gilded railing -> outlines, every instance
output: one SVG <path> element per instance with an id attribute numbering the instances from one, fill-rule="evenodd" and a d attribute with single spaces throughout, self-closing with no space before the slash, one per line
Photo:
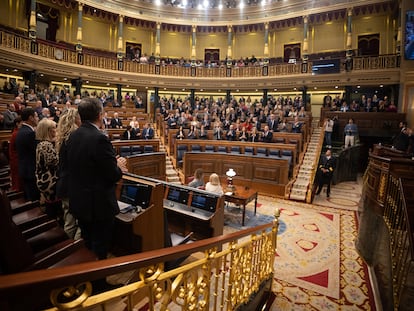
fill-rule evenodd
<path id="1" fill-rule="evenodd" d="M 267 284 L 269 291 L 273 277 L 279 210 L 276 209 L 274 221 L 268 224 L 176 247 L 78 265 L 16 274 L 0 277 L 0 306 L 4 297 L 15 297 L 17 301 L 25 291 L 43 290 L 45 295 L 50 295 L 52 307 L 47 310 L 87 310 L 99 306 L 101 310 L 111 310 L 116 306 L 121 306 L 121 310 L 137 310 L 143 305 L 147 305 L 147 310 L 235 310 L 246 303 L 263 289 L 263 284 Z M 95 295 L 91 295 L 92 289 L 91 280 L 105 277 L 114 273 L 128 275 L 126 285 L 118 288 Z M 200 252 L 205 253 L 170 271 L 165 271 L 163 262 Z M 36 293 L 35 297 L 41 297 L 41 293 Z"/>
<path id="2" fill-rule="evenodd" d="M 312 74 L 312 61 L 307 62 L 306 73 L 302 73 L 302 63 L 290 64 L 277 64 L 269 65 L 265 71 L 263 66 L 231 67 L 231 75 L 225 67 L 215 68 L 211 68 L 201 67 L 193 68 L 171 65 L 140 64 L 129 60 L 123 59 L 122 71 L 141 74 L 157 74 L 165 76 L 189 77 L 194 76 L 204 78 L 243 78 L 260 77 L 264 76 L 273 77 L 287 75 Z M 397 68 L 399 67 L 399 56 L 395 55 L 380 55 L 382 56 L 362 57 L 353 57 L 353 70 L 379 70 Z M 78 56 L 76 51 L 65 47 L 39 40 L 37 43 L 37 55 L 50 59 L 57 59 L 63 62 L 74 64 L 78 64 Z M 28 38 L 4 31 L 0 31 L 0 46 L 30 54 L 32 41 Z M 118 61 L 116 57 L 102 56 L 84 53 L 82 64 L 86 66 L 110 70 L 118 70 Z M 341 66 L 341 70 L 344 71 L 344 66 Z"/>
<path id="3" fill-rule="evenodd" d="M 390 241 L 390 251 L 392 263 L 393 294 L 394 300 L 394 310 L 399 310 L 399 304 L 401 295 L 406 282 L 409 269 L 414 259 L 413 248 L 413 238 L 411 230 L 404 192 L 404 188 L 401 180 L 389 175 L 388 190 L 386 194 L 386 199 L 384 203 L 384 212 L 383 217 L 389 231 Z"/>

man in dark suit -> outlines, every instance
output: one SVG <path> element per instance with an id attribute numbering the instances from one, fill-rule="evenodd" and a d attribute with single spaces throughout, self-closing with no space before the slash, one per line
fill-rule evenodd
<path id="1" fill-rule="evenodd" d="M 264 128 L 263 136 L 262 137 L 262 141 L 267 143 L 271 143 L 273 138 L 273 134 L 270 132 L 269 128 L 270 127 L 266 125 Z"/>
<path id="2" fill-rule="evenodd" d="M 154 135 L 154 130 L 152 128 L 150 123 L 146 123 L 144 126 L 141 137 L 144 139 L 148 140 L 149 139 L 153 139 Z"/>
<path id="3" fill-rule="evenodd" d="M 325 154 L 322 158 L 320 162 L 317 174 L 318 182 L 318 188 L 316 194 L 319 195 L 322 189 L 324 184 L 327 184 L 327 189 L 326 193 L 328 198 L 330 195 L 330 189 L 331 181 L 336 164 L 336 161 L 334 157 L 332 157 L 330 148 L 328 149 Z"/>
<path id="4" fill-rule="evenodd" d="M 277 132 L 278 130 L 279 121 L 277 117 L 273 114 L 271 114 L 267 124 L 268 124 L 270 132 Z"/>
<path id="5" fill-rule="evenodd" d="M 17 134 L 15 144 L 18 156 L 18 167 L 19 175 L 23 183 L 23 188 L 26 199 L 32 201 L 39 200 L 40 194 L 36 182 L 35 169 L 36 171 L 36 147 L 37 145 L 35 137 L 35 128 L 38 124 L 39 118 L 33 108 L 26 108 L 21 111 L 22 125 Z"/>
<path id="6" fill-rule="evenodd" d="M 68 172 L 68 186 L 69 208 L 77 220 L 86 246 L 94 252 L 99 259 L 105 259 L 112 236 L 112 229 L 115 217 L 119 212 L 115 190 L 117 181 L 121 179 L 123 171 L 126 171 L 126 162 L 124 158 L 116 158 L 112 145 L 106 136 L 99 130 L 102 126 L 103 110 L 102 102 L 95 98 L 84 98 L 77 108 L 83 124 L 69 136 L 66 155 Z"/>
<path id="7" fill-rule="evenodd" d="M 115 111 L 113 118 L 111 120 L 111 128 L 122 128 L 122 121 L 119 117 L 118 113 L 116 112 Z"/>
<path id="8" fill-rule="evenodd" d="M 122 136 L 122 139 L 125 140 L 133 140 L 137 139 L 136 133 L 135 129 L 128 125 Z"/>

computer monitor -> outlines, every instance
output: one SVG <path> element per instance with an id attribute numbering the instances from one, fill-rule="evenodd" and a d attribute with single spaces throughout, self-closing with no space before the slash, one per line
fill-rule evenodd
<path id="1" fill-rule="evenodd" d="M 129 184 L 127 185 L 123 185 L 122 188 L 120 201 L 133 205 L 136 205 L 136 202 L 137 188 L 135 184 Z"/>
<path id="2" fill-rule="evenodd" d="M 189 193 L 188 190 L 184 189 L 174 188 L 176 187 L 170 187 L 168 191 L 167 198 L 167 200 L 183 204 L 187 204 L 188 200 Z"/>
<path id="3" fill-rule="evenodd" d="M 152 186 L 144 184 L 126 184 L 122 186 L 121 197 L 121 201 L 135 206 L 139 206 L 145 209 L 149 206 L 151 197 L 152 190 Z"/>
<path id="4" fill-rule="evenodd" d="M 193 193 L 191 204 L 191 208 L 192 207 L 196 208 L 214 213 L 215 211 L 217 202 L 217 198 L 216 197 L 203 194 L 199 193 Z"/>
<path id="5" fill-rule="evenodd" d="M 136 204 L 144 209 L 148 208 L 150 204 L 152 191 L 152 186 L 144 184 L 137 184 L 136 187 Z"/>

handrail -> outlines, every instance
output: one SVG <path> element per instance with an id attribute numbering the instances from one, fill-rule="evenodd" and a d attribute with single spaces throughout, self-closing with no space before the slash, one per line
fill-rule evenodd
<path id="1" fill-rule="evenodd" d="M 308 61 L 306 74 L 302 70 L 302 63 L 298 62 L 295 64 L 270 64 L 267 66 L 262 66 L 232 67 L 232 75 L 228 76 L 227 70 L 223 67 L 209 68 L 205 67 L 189 68 L 180 66 L 172 65 L 140 64 L 126 59 L 122 59 L 123 62 L 122 71 L 132 73 L 153 75 L 170 76 L 193 77 L 192 68 L 197 70 L 195 77 L 208 78 L 228 78 L 260 77 L 264 76 L 269 77 L 273 77 L 283 75 L 312 75 L 312 61 Z M 38 46 L 36 50 L 38 56 L 55 60 L 57 59 L 63 62 L 71 64 L 79 64 L 78 54 L 74 49 L 70 49 L 62 45 L 58 45 L 42 40 L 36 42 Z M 397 68 L 399 67 L 399 55 L 382 55 L 373 57 L 359 56 L 353 57 L 353 70 L 357 71 L 362 70 L 379 70 Z M 4 30 L 0 30 L 0 47 L 16 50 L 30 55 L 33 41 L 26 37 L 8 32 Z M 82 64 L 89 67 L 93 67 L 110 70 L 118 70 L 118 58 L 114 57 L 95 55 L 84 50 Z M 344 59 L 341 59 L 341 72 L 346 71 L 343 64 Z M 268 70 L 263 70 L 264 67 L 268 67 Z"/>
<path id="2" fill-rule="evenodd" d="M 400 299 L 404 289 L 407 278 L 408 272 L 414 260 L 414 249 L 413 238 L 410 225 L 410 220 L 406 204 L 406 197 L 404 194 L 404 187 L 401 179 L 390 175 L 388 183 L 388 189 L 386 193 L 386 199 L 384 203 L 384 212 L 383 217 L 389 231 L 390 239 L 390 252 L 392 264 L 392 273 L 394 305 L 394 310 L 399 310 Z"/>
<path id="3" fill-rule="evenodd" d="M 81 308 L 104 304 L 110 300 L 126 296 L 130 299 L 138 290 L 147 291 L 147 297 L 152 304 L 160 303 L 160 290 L 164 291 L 161 300 L 172 302 L 176 294 L 171 288 L 172 283 L 179 287 L 189 286 L 189 276 L 203 272 L 207 267 L 211 274 L 215 270 L 214 276 L 210 275 L 200 276 L 191 282 L 191 286 L 198 287 L 197 295 L 204 296 L 204 301 L 212 303 L 206 295 L 207 292 L 215 297 L 224 295 L 224 292 L 210 292 L 216 284 L 212 280 L 216 278 L 226 278 L 227 286 L 232 286 L 236 291 L 232 291 L 226 287 L 226 304 L 235 306 L 248 301 L 249 296 L 258 291 L 259 284 L 273 275 L 273 264 L 278 224 L 279 211 L 276 209 L 274 222 L 221 236 L 198 241 L 189 244 L 94 262 L 86 263 L 64 267 L 0 276 L 0 302 L 11 297 L 19 297 L 23 291 L 39 291 L 44 295 L 50 293 L 51 297 L 58 297 L 58 293 L 72 288 L 78 288 L 79 284 L 103 278 L 107 276 L 128 271 L 135 270 L 140 277 L 139 281 L 103 294 L 95 296 L 82 292 L 86 300 L 75 306 Z M 170 271 L 164 272 L 163 263 L 172 260 L 190 255 L 197 252 L 205 252 L 205 257 Z M 55 307 L 68 308 L 68 304 L 62 304 L 58 301 L 54 301 Z M 195 292 L 179 292 L 188 299 Z M 251 235 L 250 241 L 238 241 L 239 239 Z M 229 243 L 227 249 L 220 251 L 225 243 Z M 244 282 L 237 283 L 236 279 L 245 280 L 248 284 Z M 199 288 L 201 279 L 203 280 L 202 288 Z M 75 299 L 70 307 L 77 303 Z M 127 310 L 133 310 L 131 304 Z"/>

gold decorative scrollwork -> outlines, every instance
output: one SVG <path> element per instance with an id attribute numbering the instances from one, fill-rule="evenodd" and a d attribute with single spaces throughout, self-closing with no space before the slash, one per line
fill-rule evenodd
<path id="1" fill-rule="evenodd" d="M 53 290 L 50 295 L 50 299 L 53 305 L 59 309 L 70 309 L 75 308 L 79 306 L 91 296 L 92 290 L 92 286 L 90 282 L 84 282 L 74 286 L 70 286 L 57 289 Z"/>

